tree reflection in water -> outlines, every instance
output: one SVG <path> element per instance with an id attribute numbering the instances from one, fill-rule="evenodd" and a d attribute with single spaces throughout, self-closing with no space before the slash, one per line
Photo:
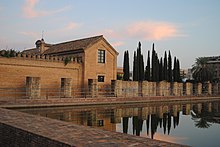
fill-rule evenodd
<path id="1" fill-rule="evenodd" d="M 185 104 L 181 106 L 179 110 L 175 113 L 177 114 L 175 116 L 172 107 L 169 107 L 169 111 L 162 114 L 162 118 L 160 118 L 158 113 L 152 114 L 147 115 L 145 119 L 144 120 L 141 118 L 137 116 L 131 116 L 132 122 L 133 135 L 141 136 L 140 135 L 140 134 L 143 130 L 142 129 L 143 123 L 146 119 L 146 132 L 148 137 L 149 135 L 149 131 L 151 132 L 150 136 L 153 140 L 155 134 L 157 131 L 158 127 L 163 128 L 163 133 L 169 135 L 171 130 L 172 123 L 173 121 L 173 129 L 175 129 L 179 124 L 180 118 L 180 114 L 183 110 L 184 115 L 190 115 L 191 113 L 192 118 L 195 122 L 195 126 L 199 128 L 207 128 L 211 126 L 211 123 L 220 123 L 219 114 L 219 109 L 210 108 L 211 104 L 209 103 L 202 103 L 201 106 L 196 104 L 189 105 L 187 105 L 191 107 L 185 108 L 187 107 Z M 129 117 L 123 117 L 123 132 L 126 134 L 129 127 L 128 121 Z"/>
<path id="2" fill-rule="evenodd" d="M 195 122 L 195 126 L 199 128 L 209 128 L 212 124 L 210 123 L 220 123 L 219 118 L 219 112 L 218 112 L 212 107 L 210 108 L 209 109 L 207 104 L 203 103 L 200 111 L 198 107 L 198 106 L 195 105 L 193 108 L 193 110 L 191 112 L 192 120 L 196 121 Z"/>
<path id="3" fill-rule="evenodd" d="M 159 104 L 155 103 L 143 105 L 124 106 L 104 107 L 93 107 L 83 108 L 77 107 L 71 108 L 73 107 L 63 109 L 59 108 L 54 108 L 30 109 L 18 110 L 25 112 L 66 121 L 81 125 L 89 126 L 111 131 L 119 131 L 116 126 L 118 125 L 122 127 L 120 132 L 141 136 L 141 132 L 145 132 L 147 136 L 153 139 L 156 133 L 160 128 L 163 133 L 169 135 L 173 132 L 172 131 L 178 127 L 180 123 L 180 116 L 185 115 L 191 116 L 191 118 L 195 123 L 195 127 L 203 129 L 204 128 L 208 128 L 214 123 L 220 124 L 220 101 L 212 101 L 210 102 L 195 102 L 185 103 L 187 102 L 171 103 L 173 104 L 167 103 Z M 142 129 L 146 126 L 145 130 Z"/>

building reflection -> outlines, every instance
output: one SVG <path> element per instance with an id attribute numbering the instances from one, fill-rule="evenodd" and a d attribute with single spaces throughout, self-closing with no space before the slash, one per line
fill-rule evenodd
<path id="1" fill-rule="evenodd" d="M 174 104 L 167 103 L 159 104 L 157 103 L 153 104 L 138 105 L 130 106 L 126 105 L 106 107 L 89 107 L 77 109 L 78 108 L 71 108 L 71 107 L 63 109 L 60 108 L 46 109 L 19 110 L 25 112 L 57 119 L 72 122 L 75 124 L 93 127 L 98 128 L 105 130 L 112 131 L 118 131 L 116 125 L 121 123 L 121 132 L 125 133 L 129 133 L 129 130 L 132 130 L 133 135 L 141 136 L 141 132 L 146 132 L 147 136 L 153 139 L 155 134 L 160 127 L 163 131 L 163 133 L 169 135 L 171 131 L 179 126 L 180 122 L 180 115 L 191 115 L 196 127 L 201 128 L 205 128 L 209 127 L 213 123 L 220 123 L 220 101 L 210 101 L 212 102 L 182 103 Z M 142 127 L 145 125 L 147 127 Z"/>

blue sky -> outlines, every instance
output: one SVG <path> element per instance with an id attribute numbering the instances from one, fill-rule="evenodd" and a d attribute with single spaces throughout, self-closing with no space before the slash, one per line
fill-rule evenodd
<path id="1" fill-rule="evenodd" d="M 122 66 L 123 60 L 123 54 L 125 50 L 129 50 L 130 57 L 132 61 L 134 49 L 135 51 L 140 40 L 142 44 L 142 51 L 145 57 L 145 64 L 146 62 L 147 50 L 151 50 L 152 43 L 155 43 L 156 50 L 161 58 L 165 51 L 171 50 L 172 56 L 176 56 L 181 61 L 181 68 L 190 68 L 197 57 L 206 56 L 220 56 L 220 0 L 134 0 L 80 0 L 5 0 L 0 0 L 0 49 L 14 49 L 21 50 L 33 47 L 36 40 L 41 39 L 43 30 L 44 40 L 48 43 L 56 43 L 103 34 L 104 36 L 113 46 L 119 52 L 118 61 L 118 66 Z"/>

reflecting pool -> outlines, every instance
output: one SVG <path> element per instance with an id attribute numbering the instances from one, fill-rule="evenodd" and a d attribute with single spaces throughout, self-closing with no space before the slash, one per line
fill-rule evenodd
<path id="1" fill-rule="evenodd" d="M 47 117 L 61 120 L 71 122 L 75 124 L 94 127 L 101 129 L 125 133 L 149 138 L 193 146 L 215 147 L 219 146 L 220 136 L 220 100 L 216 101 L 209 100 L 207 101 L 195 101 L 172 103 L 165 102 L 161 103 L 148 103 L 129 105 L 109 105 L 88 107 L 88 106 L 61 107 L 45 108 L 23 109 L 17 109 L 20 111 Z"/>

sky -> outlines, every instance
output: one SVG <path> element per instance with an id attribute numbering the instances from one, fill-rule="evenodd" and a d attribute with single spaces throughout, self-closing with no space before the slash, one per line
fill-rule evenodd
<path id="1" fill-rule="evenodd" d="M 83 38 L 99 35 L 103 35 L 112 46 L 119 52 L 118 59 L 118 66 L 122 68 L 123 62 L 123 57 L 124 51 L 128 50 L 131 63 L 132 65 L 133 54 L 137 47 L 139 40 L 142 45 L 142 52 L 144 56 L 144 61 L 146 65 L 147 52 L 152 49 L 153 42 L 159 57 L 163 57 L 165 51 L 171 51 L 172 57 L 176 56 L 180 60 L 181 68 L 185 69 L 190 68 L 194 64 L 197 57 L 212 56 L 220 56 L 220 0 L 129 0 L 54 0 L 0 0 L 0 49 L 15 49 L 21 51 L 25 49 L 35 47 L 35 41 L 43 37 L 46 43 L 58 43 Z"/>

